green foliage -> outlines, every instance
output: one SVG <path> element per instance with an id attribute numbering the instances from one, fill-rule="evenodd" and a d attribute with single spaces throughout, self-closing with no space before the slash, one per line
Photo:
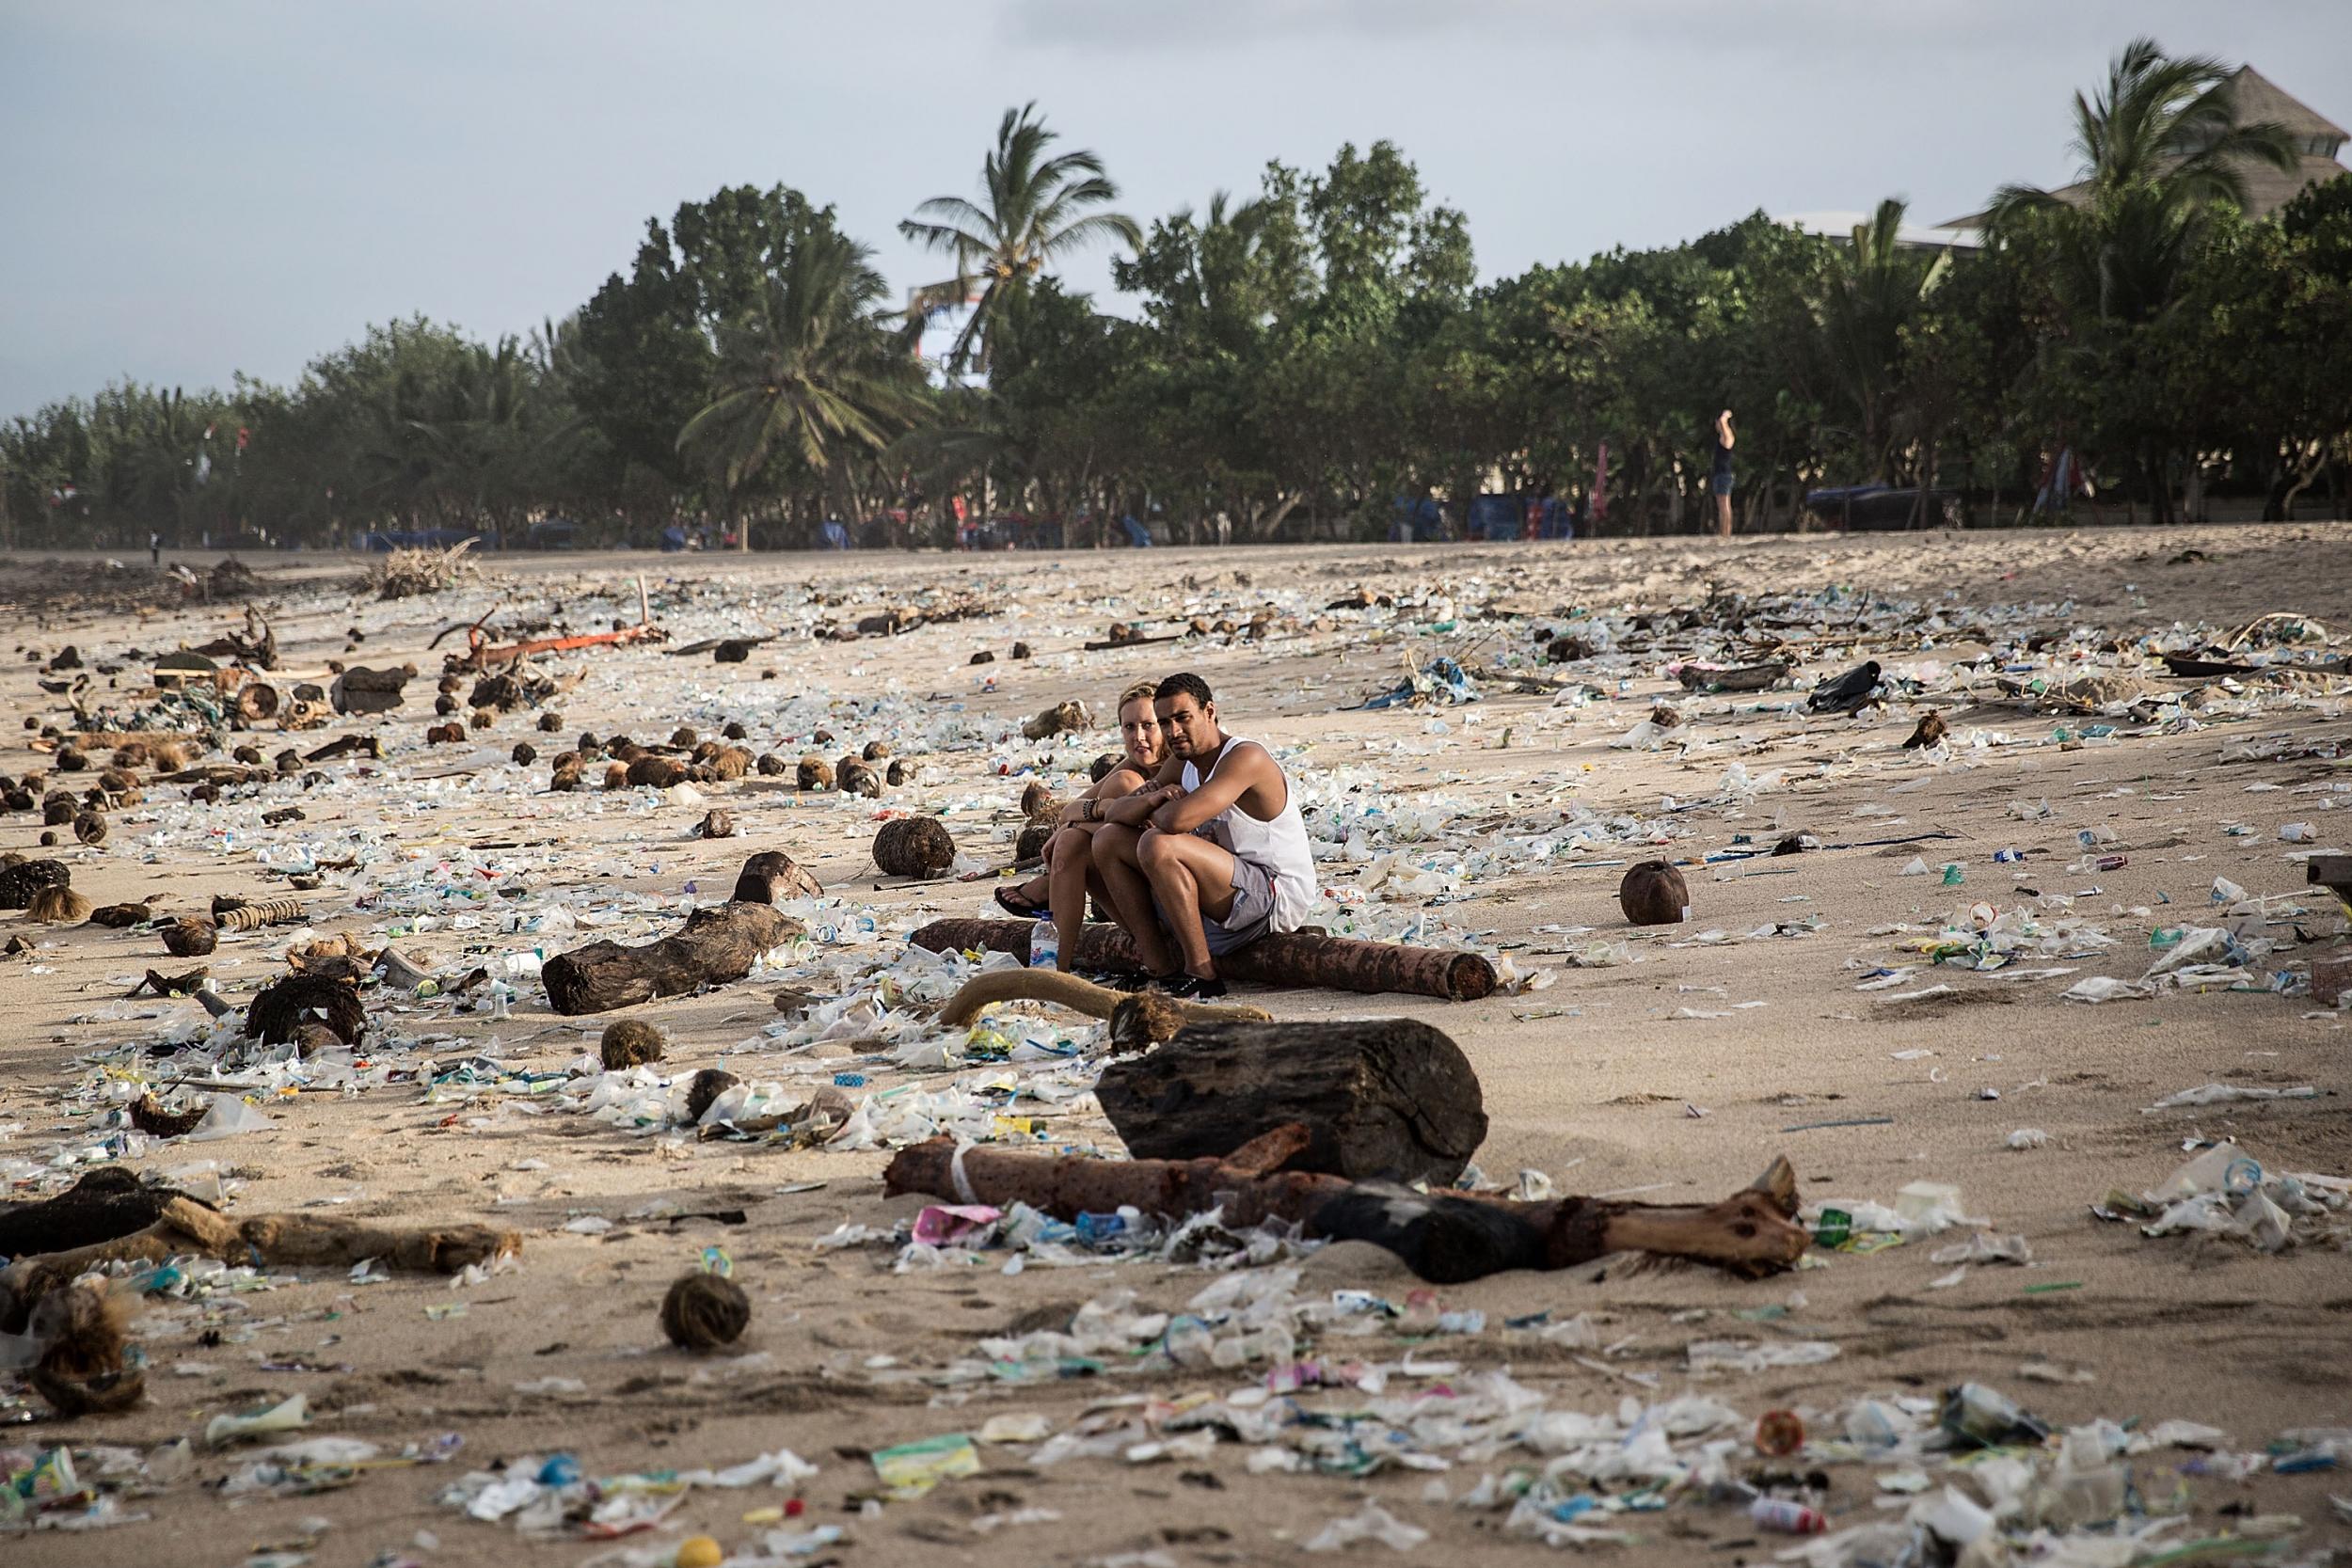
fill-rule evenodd
<path id="1" fill-rule="evenodd" d="M 1084 150 L 1046 156 L 1058 135 L 1047 130 L 1033 103 L 1003 115 L 995 148 L 984 158 L 979 204 L 957 196 L 932 197 L 898 226 L 904 236 L 954 258 L 955 277 L 919 291 L 917 309 L 975 300 L 949 356 L 953 369 L 987 364 L 991 325 L 1010 302 L 1032 288 L 1050 263 L 1082 247 L 1114 238 L 1133 247 L 1140 242 L 1140 230 L 1131 217 L 1113 212 L 1088 211 L 1116 199 L 1118 194 L 1098 155 Z"/>
<path id="2" fill-rule="evenodd" d="M 2240 216 L 2243 171 L 2286 155 L 2279 127 L 2237 124 L 2223 67 L 2137 41 L 2119 55 L 2103 88 L 2075 102 L 2082 199 L 2013 187 L 1997 194 L 1986 249 L 1958 258 L 1903 245 L 1898 198 L 1840 239 L 1800 233 L 1757 213 L 1682 245 L 1607 253 L 1479 283 L 1465 216 L 1435 201 L 1397 147 L 1343 147 L 1319 170 L 1268 163 L 1253 190 L 1138 225 L 1111 209 L 1118 192 L 1096 153 L 1061 150 L 1033 104 L 1005 115 L 974 198 L 936 197 L 900 229 L 952 260 L 956 274 L 897 311 L 865 247 L 788 186 L 730 186 L 650 222 L 634 259 L 568 318 L 490 343 L 421 318 L 373 327 L 280 388 L 239 378 L 225 393 L 116 385 L 0 425 L 0 542 L 143 544 L 148 531 L 332 540 L 380 526 L 512 531 L 560 512 L 608 542 L 719 515 L 767 544 L 809 541 L 820 518 L 895 515 L 887 538 L 936 537 L 950 506 L 1059 520 L 1070 543 L 1098 542 L 1120 514 L 1149 515 L 1180 537 L 1377 536 L 1402 499 L 1441 497 L 1455 520 L 1482 490 L 1584 499 L 1606 444 L 1612 531 L 1701 527 L 1713 417 L 1733 408 L 1745 526 L 1791 526 L 1807 486 L 1865 481 L 1958 487 L 2016 506 L 2059 441 L 2161 515 L 2193 484 L 2234 483 L 2281 511 L 2352 458 L 2352 179 L 2312 188 L 2271 222 Z M 1068 255 L 1107 241 L 1125 306 L 1111 313 L 1055 277 Z M 933 306 L 974 300 L 946 359 L 926 374 L 914 338 Z"/>

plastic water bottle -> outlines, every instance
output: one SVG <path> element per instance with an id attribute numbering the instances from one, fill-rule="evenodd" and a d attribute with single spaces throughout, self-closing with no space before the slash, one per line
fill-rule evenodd
<path id="1" fill-rule="evenodd" d="M 1028 966 L 1037 969 L 1053 969 L 1058 967 L 1058 934 L 1057 926 L 1051 921 L 1038 921 L 1033 927 Z"/>

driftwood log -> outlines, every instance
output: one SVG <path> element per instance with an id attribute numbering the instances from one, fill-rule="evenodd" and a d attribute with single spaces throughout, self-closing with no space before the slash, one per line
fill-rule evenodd
<path id="1" fill-rule="evenodd" d="M 1343 1178 L 1450 1185 L 1461 1175 L 1488 1131 L 1479 1084 L 1467 1057 L 1446 1034 L 1416 1020 L 1391 1019 L 1336 1022 L 1208 1022 L 1189 1025 L 1156 1051 L 1111 1061 L 1104 1069 L 1096 1090 L 1103 1110 L 1136 1159 L 1179 1161 L 1219 1156 L 1280 1126 L 1295 1123 L 1311 1128 L 1311 1141 L 1288 1167 Z"/>
<path id="2" fill-rule="evenodd" d="M 590 1014 L 739 979 L 747 975 L 761 954 L 803 933 L 803 927 L 767 903 L 730 902 L 695 911 L 677 932 L 651 943 L 630 948 L 607 939 L 548 959 L 541 974 L 554 1011 L 565 1015 Z"/>
<path id="3" fill-rule="evenodd" d="M 1367 993 L 1416 994 L 1457 1001 L 1478 1000 L 1491 994 L 1498 980 L 1490 963 L 1479 955 L 1296 932 L 1272 934 L 1216 959 L 1222 978 L 1296 988 L 1318 988 Z M 1026 961 L 1034 923 L 994 919 L 949 919 L 930 923 L 913 933 L 913 942 L 930 951 L 978 949 L 1009 953 Z M 1089 924 L 1079 933 L 1074 960 L 1078 968 L 1141 973 L 1143 967 L 1125 933 L 1114 925 Z"/>
<path id="4" fill-rule="evenodd" d="M 143 1213 L 139 1199 L 110 1190 L 68 1206 L 78 1188 L 42 1204 L 11 1206 L 6 1219 L 28 1249 L 0 1272 L 0 1331 L 19 1332 L 40 1299 L 97 1267 L 115 1262 L 160 1263 L 191 1254 L 265 1267 L 346 1267 L 372 1258 L 389 1267 L 447 1275 L 520 1249 L 522 1240 L 515 1230 L 474 1223 L 412 1228 L 308 1213 L 259 1214 L 236 1220 L 175 1191 L 158 1190 L 151 1220 L 108 1236 L 87 1240 L 99 1218 L 131 1227 Z M 50 1223 L 44 1231 L 31 1227 L 42 1219 Z"/>
<path id="5" fill-rule="evenodd" d="M 1129 1206 L 1169 1221 L 1221 1209 L 1223 1224 L 1242 1229 L 1271 1220 L 1299 1225 L 1310 1236 L 1369 1241 L 1396 1254 L 1423 1279 L 1449 1285 L 1516 1268 L 1558 1269 L 1627 1250 L 1692 1259 L 1755 1277 L 1793 1267 L 1811 1239 L 1794 1220 L 1797 1182 L 1786 1158 L 1777 1159 L 1755 1184 L 1714 1205 L 1661 1206 L 1575 1196 L 1526 1203 L 1464 1195 L 1423 1195 L 1405 1187 L 1281 1168 L 1311 1145 L 1308 1129 L 1295 1123 L 1268 1132 L 1222 1159 L 1123 1162 L 1010 1153 L 941 1138 L 899 1150 L 884 1172 L 886 1195 L 929 1194 L 948 1201 L 1006 1206 L 1018 1200 L 1065 1220 Z"/>
<path id="6" fill-rule="evenodd" d="M 966 1027 L 989 1006 L 1015 1000 L 1042 1000 L 1111 1023 L 1111 1041 L 1120 1050 L 1138 1050 L 1157 1040 L 1168 1039 L 1189 1024 L 1217 1022 L 1267 1021 L 1270 1016 L 1262 1009 L 1240 1005 L 1198 1003 L 1150 992 L 1127 995 L 1062 971 L 1022 968 L 988 971 L 965 982 L 941 1011 L 938 1022 L 948 1027 Z"/>
<path id="7" fill-rule="evenodd" d="M 88 1172 L 66 1191 L 41 1200 L 0 1205 L 0 1258 L 13 1259 L 96 1244 L 147 1227 L 160 1219 L 168 1204 L 183 1196 L 169 1189 L 145 1186 L 129 1169 L 111 1165 Z"/>

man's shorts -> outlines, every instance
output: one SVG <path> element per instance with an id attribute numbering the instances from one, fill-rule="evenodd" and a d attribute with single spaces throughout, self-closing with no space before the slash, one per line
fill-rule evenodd
<path id="1" fill-rule="evenodd" d="M 1711 476 L 1709 483 L 1711 492 L 1719 496 L 1730 496 L 1735 491 L 1734 477 L 1730 470 L 1719 470 Z"/>
<path id="2" fill-rule="evenodd" d="M 1235 898 L 1223 921 L 1209 917 L 1204 911 L 1200 917 L 1210 955 L 1219 957 L 1244 946 L 1269 933 L 1275 907 L 1274 878 L 1264 865 L 1234 858 L 1232 883 Z M 1160 912 L 1165 923 L 1165 910 Z"/>

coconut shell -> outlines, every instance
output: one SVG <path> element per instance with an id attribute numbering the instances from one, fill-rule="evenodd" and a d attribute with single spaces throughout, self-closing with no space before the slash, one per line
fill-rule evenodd
<path id="1" fill-rule="evenodd" d="M 600 1056 L 606 1070 L 619 1070 L 662 1060 L 667 1040 L 659 1026 L 641 1019 L 625 1019 L 610 1023 L 603 1032 L 600 1042 Z"/>
<path id="2" fill-rule="evenodd" d="M 841 792 L 879 799 L 882 789 L 882 777 L 871 766 L 854 757 L 845 757 L 835 769 L 835 785 Z"/>
<path id="3" fill-rule="evenodd" d="M 714 808 L 707 813 L 698 829 L 699 836 L 707 839 L 725 838 L 735 836 L 737 830 L 736 823 L 730 813 L 723 809 Z"/>
<path id="4" fill-rule="evenodd" d="M 425 740 L 428 745 L 463 743 L 468 731 L 463 723 L 453 721 L 447 723 L 431 726 L 425 731 Z"/>
<path id="5" fill-rule="evenodd" d="M 975 652 L 970 656 L 968 663 L 975 666 L 991 664 L 995 661 L 995 655 L 990 650 L 983 649 Z"/>
<path id="6" fill-rule="evenodd" d="M 883 824 L 874 839 L 873 854 L 876 864 L 887 875 L 922 878 L 939 876 L 952 865 L 956 849 L 951 834 L 939 819 L 926 815 L 896 818 Z"/>
<path id="7" fill-rule="evenodd" d="M 108 824 L 104 816 L 93 810 L 85 810 L 73 818 L 72 825 L 74 835 L 79 842 L 87 846 L 102 845 L 108 833 Z"/>
<path id="8" fill-rule="evenodd" d="M 697 1272 L 680 1276 L 670 1288 L 660 1307 L 660 1321 L 665 1336 L 679 1348 L 694 1352 L 708 1352 L 735 1342 L 747 1328 L 752 1311 L 747 1294 L 730 1279 L 718 1275 Z"/>
<path id="9" fill-rule="evenodd" d="M 1020 801 L 1020 808 L 1025 817 L 1035 820 L 1054 804 L 1054 795 L 1050 788 L 1041 781 L 1032 781 L 1025 789 Z"/>
<path id="10" fill-rule="evenodd" d="M 748 750 L 734 746 L 723 746 L 714 751 L 703 766 L 706 776 L 711 780 L 729 782 L 743 778 L 752 768 L 755 757 Z"/>
<path id="11" fill-rule="evenodd" d="M 755 763 L 755 771 L 762 777 L 779 777 L 790 770 L 790 765 L 773 752 L 759 754 Z"/>
<path id="12" fill-rule="evenodd" d="M 558 733 L 563 728 L 564 721 L 562 713 L 552 710 L 548 710 L 541 714 L 537 721 L 537 727 L 541 732 L 551 734 Z"/>
<path id="13" fill-rule="evenodd" d="M 835 779 L 832 766 L 821 758 L 804 755 L 797 765 L 797 780 L 799 787 L 803 790 L 818 790 L 832 787 Z"/>
<path id="14" fill-rule="evenodd" d="M 891 755 L 891 749 L 887 742 L 878 739 L 867 741 L 862 751 L 863 759 L 870 763 L 882 760 Z"/>
<path id="15" fill-rule="evenodd" d="M 1017 863 L 1025 863 L 1041 856 L 1047 844 L 1057 830 L 1057 824 L 1052 821 L 1032 819 L 1021 830 L 1016 842 L 1014 858 Z"/>
<path id="16" fill-rule="evenodd" d="M 1032 657 L 1032 649 L 1026 641 L 1016 641 L 1011 646 L 1009 657 L 1014 660 L 1025 660 Z"/>
<path id="17" fill-rule="evenodd" d="M 1663 860 L 1653 860 L 1631 866 L 1621 880 L 1619 901 L 1626 919 L 1632 924 L 1645 926 L 1680 923 L 1689 916 L 1689 893 L 1681 871 Z"/>
<path id="18" fill-rule="evenodd" d="M 696 731 L 690 727 L 680 726 L 673 732 L 670 742 L 673 747 L 684 750 L 691 750 L 697 745 L 699 738 Z"/>
<path id="19" fill-rule="evenodd" d="M 527 742 L 518 742 L 513 749 L 512 759 L 518 766 L 529 767 L 536 761 L 537 755 L 536 749 Z"/>
<path id="20" fill-rule="evenodd" d="M 899 786 L 908 783 L 912 777 L 912 768 L 901 759 L 892 759 L 888 763 L 885 772 L 886 783 L 892 786 Z"/>

